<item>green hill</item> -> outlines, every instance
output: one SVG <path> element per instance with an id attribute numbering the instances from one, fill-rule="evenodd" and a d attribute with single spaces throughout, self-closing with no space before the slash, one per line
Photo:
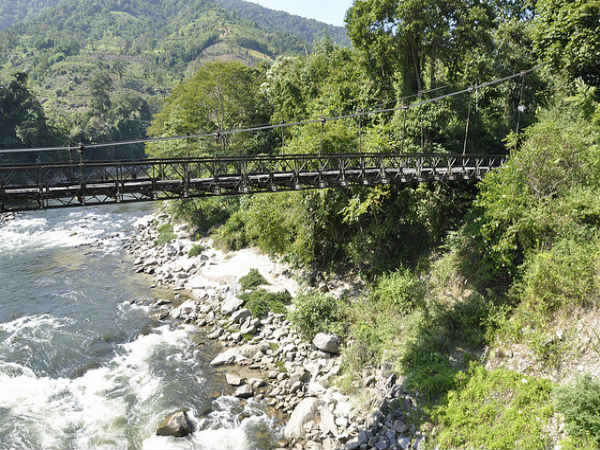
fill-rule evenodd
<path id="1" fill-rule="evenodd" d="M 313 19 L 308 19 L 281 11 L 275 11 L 247 1 L 239 0 L 215 0 L 219 5 L 225 9 L 233 12 L 239 16 L 255 23 L 262 28 L 266 30 L 277 30 L 289 33 L 299 38 L 312 46 L 315 42 L 323 38 L 328 37 L 335 43 L 342 46 L 350 46 L 351 42 L 346 33 L 345 28 L 326 24 Z"/>
<path id="2" fill-rule="evenodd" d="M 55 6 L 60 0 L 2 0 L 0 3 L 0 30 L 8 27 L 12 25 L 38 16 L 47 8 Z"/>
<path id="3" fill-rule="evenodd" d="M 89 110 L 91 96 L 90 79 L 99 72 L 109 73 L 112 94 L 122 96 L 130 95 L 141 96 L 156 111 L 166 93 L 178 82 L 194 73 L 202 63 L 216 59 L 237 60 L 249 65 L 272 61 L 278 55 L 304 52 L 308 43 L 293 35 L 275 29 L 268 31 L 209 0 L 62 0 L 52 7 L 52 1 L 25 2 L 0 0 L 0 11 L 13 10 L 14 16 L 2 15 L 2 23 L 9 23 L 22 19 L 26 20 L 0 31 L 0 80 L 7 82 L 15 72 L 28 72 L 30 86 L 51 116 L 56 111 L 68 114 Z"/>

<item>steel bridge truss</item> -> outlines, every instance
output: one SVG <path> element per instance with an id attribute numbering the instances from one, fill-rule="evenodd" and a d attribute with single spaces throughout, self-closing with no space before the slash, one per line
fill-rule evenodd
<path id="1" fill-rule="evenodd" d="M 237 195 L 270 192 L 343 187 L 354 185 L 408 184 L 433 181 L 479 181 L 487 172 L 505 163 L 506 156 L 495 155 L 409 154 L 381 154 L 352 153 L 344 154 L 165 159 L 153 159 L 132 161 L 93 162 L 8 166 L 0 166 L 0 212 L 120 203 Z"/>

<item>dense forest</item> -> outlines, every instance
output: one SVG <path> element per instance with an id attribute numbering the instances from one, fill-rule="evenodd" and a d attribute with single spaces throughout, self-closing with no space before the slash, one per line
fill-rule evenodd
<path id="1" fill-rule="evenodd" d="M 224 200 L 190 200 L 170 205 L 173 213 L 230 250 L 254 245 L 310 271 L 313 283 L 326 292 L 329 274 L 363 280 L 368 287 L 359 298 L 336 300 L 322 292 L 309 292 L 295 299 L 290 319 L 309 340 L 319 331 L 337 332 L 345 341 L 343 374 L 335 381 L 344 390 L 358 393 L 365 378 L 381 365 L 391 367 L 420 402 L 411 414 L 411 425 L 427 434 L 429 448 L 597 448 L 600 444 L 600 383 L 596 375 L 600 287 L 600 103 L 599 86 L 600 8 L 597 2 L 557 0 L 519 1 L 357 0 L 345 18 L 354 49 L 342 48 L 323 40 L 308 56 L 281 56 L 268 66 L 251 68 L 235 63 L 211 63 L 173 90 L 148 131 L 154 136 L 218 130 L 256 123 L 317 119 L 384 107 L 395 108 L 389 112 L 288 128 L 284 133 L 267 131 L 228 140 L 178 141 L 147 146 L 150 156 L 193 155 L 362 151 L 413 152 L 417 151 L 509 153 L 508 163 L 477 186 L 430 184 L 271 194 Z M 471 86 L 536 67 L 535 71 L 494 86 L 469 90 Z M 458 90 L 466 92 L 405 111 L 402 107 Z"/>
<path id="2" fill-rule="evenodd" d="M 591 0 L 356 0 L 345 17 L 352 48 L 321 39 L 309 54 L 293 54 L 305 44 L 288 36 L 284 46 L 276 33 L 267 35 L 245 22 L 229 28 L 233 16 L 221 10 L 201 10 L 204 1 L 171 17 L 169 8 L 160 9 L 161 17 L 140 14 L 154 2 L 130 2 L 143 20 L 107 1 L 94 3 L 97 15 L 82 15 L 88 4 L 60 19 L 74 38 L 61 60 L 38 72 L 37 56 L 55 54 L 56 47 L 24 28 L 12 28 L 0 45 L 18 52 L 12 65 L 31 75 L 29 92 L 25 75 L 13 76 L 0 91 L 0 112 L 21 104 L 31 113 L 10 115 L 4 145 L 35 145 L 37 139 L 68 134 L 102 139 L 144 132 L 157 137 L 219 131 L 242 126 L 314 119 L 314 123 L 280 130 L 149 144 L 144 151 L 151 156 L 344 152 L 469 152 L 506 154 L 509 162 L 475 186 L 443 183 L 268 194 L 227 199 L 189 200 L 170 204 L 172 215 L 193 225 L 198 235 L 210 235 L 224 250 L 255 246 L 306 270 L 320 290 L 297 297 L 290 319 L 308 340 L 321 331 L 338 333 L 344 342 L 342 373 L 335 381 L 342 390 L 358 393 L 363 382 L 379 366 L 391 368 L 420 403 L 410 410 L 410 425 L 425 432 L 430 448 L 596 448 L 600 446 L 600 383 L 598 373 L 600 298 L 600 4 Z M 65 70 L 65 86 L 77 86 L 76 75 L 84 78 L 89 100 L 77 129 L 66 119 L 46 119 L 36 84 L 48 70 Z M 159 104 L 144 93 L 143 83 L 119 96 L 144 66 L 137 61 L 142 54 L 153 62 L 143 80 L 164 76 L 174 87 Z M 327 294 L 327 280 L 335 275 L 367 284 L 360 296 L 335 300 Z M 121 59 L 105 59 L 103 71 L 67 65 L 95 53 L 116 55 L 119 48 L 130 48 L 122 73 L 113 65 Z M 206 50 L 235 43 L 231 58 L 210 59 Z M 483 89 L 468 88 L 533 68 L 532 72 Z M 323 121 L 319 119 L 380 108 L 387 112 Z M 403 107 L 460 90 L 465 92 L 407 110 Z M 120 37 L 115 24 L 139 24 Z M 50 40 L 64 31 L 57 26 L 44 36 Z M 183 41 L 153 40 L 156 36 L 180 36 Z M 193 45 L 184 38 L 197 35 Z M 216 44 L 209 40 L 217 29 Z"/>
<path id="3" fill-rule="evenodd" d="M 64 144 L 88 143 L 144 136 L 152 113 L 157 112 L 172 87 L 193 74 L 205 63 L 216 59 L 242 62 L 248 65 L 270 63 L 280 54 L 304 54 L 322 30 L 332 30 L 334 35 L 343 36 L 332 28 L 306 19 L 293 18 L 278 27 L 269 26 L 273 21 L 268 14 L 280 14 L 263 8 L 254 8 L 252 16 L 260 25 L 239 13 L 232 12 L 209 0 L 182 1 L 178 0 L 98 0 L 92 1 L 62 0 L 58 2 L 30 2 L 0 1 L 1 21 L 15 24 L 0 31 L 0 83 L 9 91 L 16 75 L 27 74 L 27 87 L 42 106 L 46 123 L 38 135 L 47 137 L 46 128 L 52 128 L 54 138 Z M 28 146 L 32 139 L 16 139 L 13 130 L 1 137 L 5 147 Z M 112 151 L 97 157 L 111 157 Z M 42 159 L 53 155 L 40 155 Z"/>

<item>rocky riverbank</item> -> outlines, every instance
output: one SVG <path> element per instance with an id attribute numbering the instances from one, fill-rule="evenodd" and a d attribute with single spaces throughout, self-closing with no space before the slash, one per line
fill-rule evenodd
<path id="1" fill-rule="evenodd" d="M 175 320 L 194 324 L 206 330 L 208 339 L 220 342 L 223 351 L 210 362 L 212 366 L 221 368 L 235 396 L 246 399 L 251 397 L 268 405 L 283 414 L 287 422 L 281 433 L 280 448 L 316 450 L 351 449 L 397 449 L 420 448 L 425 440 L 408 422 L 407 417 L 416 406 L 415 399 L 407 393 L 389 367 L 381 367 L 365 375 L 360 396 L 353 398 L 343 394 L 332 383 L 341 370 L 340 341 L 335 335 L 318 334 L 312 343 L 303 341 L 285 315 L 270 313 L 262 319 L 254 318 L 238 295 L 241 289 L 238 281 L 252 269 L 257 269 L 269 284 L 261 287 L 272 292 L 288 291 L 293 297 L 302 289 L 315 288 L 306 281 L 295 281 L 310 278 L 301 273 L 294 273 L 284 264 L 273 260 L 253 249 L 224 253 L 214 248 L 209 239 L 193 242 L 185 224 L 173 227 L 176 239 L 164 245 L 157 245 L 158 228 L 169 221 L 167 214 L 157 214 L 138 221 L 134 239 L 127 247 L 134 260 L 135 271 L 153 275 L 156 285 L 178 291 L 177 300 L 159 300 L 150 305 L 153 314 L 160 320 Z M 336 280 L 325 287 L 334 295 L 358 293 L 354 287 Z"/>

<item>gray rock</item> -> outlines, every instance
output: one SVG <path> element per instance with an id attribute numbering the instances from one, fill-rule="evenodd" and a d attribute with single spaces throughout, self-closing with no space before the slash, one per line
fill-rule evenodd
<path id="1" fill-rule="evenodd" d="M 340 344 L 340 339 L 336 335 L 323 333 L 318 333 L 313 340 L 313 344 L 320 350 L 325 352 L 334 354 L 339 352 Z"/>
<path id="2" fill-rule="evenodd" d="M 242 384 L 242 378 L 237 375 L 228 373 L 225 374 L 227 384 L 233 386 L 241 386 Z"/>
<path id="3" fill-rule="evenodd" d="M 320 414 L 321 420 L 319 425 L 321 430 L 324 434 L 330 433 L 335 437 L 338 433 L 337 427 L 335 423 L 335 419 L 331 411 L 327 407 L 323 406 L 320 410 Z"/>
<path id="4" fill-rule="evenodd" d="M 357 440 L 353 440 L 346 443 L 345 448 L 345 450 L 355 450 L 359 448 L 360 446 L 360 445 Z"/>
<path id="5" fill-rule="evenodd" d="M 225 300 L 221 307 L 222 314 L 229 315 L 238 310 L 244 303 L 244 301 L 236 297 L 232 296 Z"/>
<path id="6" fill-rule="evenodd" d="M 245 357 L 240 354 L 238 348 L 233 348 L 225 351 L 216 356 L 211 362 L 210 365 L 214 367 L 226 365 L 231 365 L 235 363 L 238 363 L 246 359 Z"/>
<path id="7" fill-rule="evenodd" d="M 252 313 L 246 308 L 244 308 L 234 312 L 231 316 L 231 319 L 230 319 L 232 323 L 241 323 L 252 316 Z"/>
<path id="8" fill-rule="evenodd" d="M 184 411 L 180 411 L 166 417 L 159 426 L 156 433 L 159 436 L 163 436 L 184 437 L 190 434 L 193 430 L 185 412 Z"/>
<path id="9" fill-rule="evenodd" d="M 295 439 L 304 436 L 304 432 L 303 427 L 305 423 L 315 419 L 321 402 L 315 398 L 306 398 L 299 403 L 294 410 L 284 430 L 284 437 L 287 439 Z"/>
<path id="10" fill-rule="evenodd" d="M 410 447 L 410 437 L 403 436 L 405 437 L 399 437 L 397 441 L 399 447 L 403 449 L 411 448 Z"/>
<path id="11" fill-rule="evenodd" d="M 249 398 L 253 396 L 253 389 L 251 385 L 247 384 L 246 383 L 245 385 L 238 387 L 235 392 L 235 397 L 242 398 Z"/>

